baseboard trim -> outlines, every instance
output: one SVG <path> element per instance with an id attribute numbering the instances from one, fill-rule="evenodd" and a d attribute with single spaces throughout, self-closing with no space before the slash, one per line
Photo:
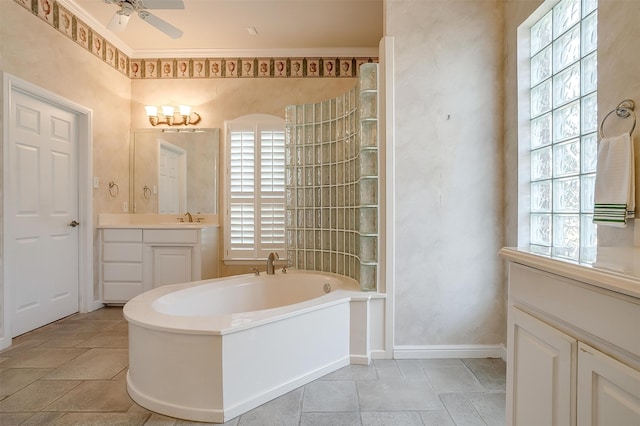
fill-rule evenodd
<path id="1" fill-rule="evenodd" d="M 351 355 L 350 358 L 350 364 L 357 365 L 369 365 L 371 360 L 371 358 L 367 356 L 361 355 Z"/>
<path id="2" fill-rule="evenodd" d="M 387 356 L 387 351 L 383 350 L 372 350 L 371 353 L 371 359 L 386 359 L 390 358 Z"/>
<path id="3" fill-rule="evenodd" d="M 5 349 L 11 346 L 12 342 L 12 338 L 6 337 L 7 336 L 0 338 L 0 350 Z"/>
<path id="4" fill-rule="evenodd" d="M 398 345 L 394 346 L 394 359 L 425 359 L 448 358 L 505 358 L 505 349 L 503 344 L 497 345 Z"/>
<path id="5" fill-rule="evenodd" d="M 87 313 L 90 312 L 92 312 L 101 308 L 105 307 L 105 303 L 104 305 L 101 301 L 94 301 L 89 304 Z"/>

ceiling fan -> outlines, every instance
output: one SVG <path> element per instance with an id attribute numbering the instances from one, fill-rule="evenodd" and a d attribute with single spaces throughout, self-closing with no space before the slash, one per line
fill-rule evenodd
<path id="1" fill-rule="evenodd" d="M 108 29 L 115 32 L 120 32 L 124 30 L 132 13 L 136 12 L 141 19 L 153 26 L 170 37 L 174 39 L 180 38 L 184 32 L 160 18 L 148 12 L 147 9 L 184 9 L 184 5 L 183 0 L 104 0 L 105 3 L 114 4 L 120 6 L 120 10 L 115 13 L 107 26 Z"/>

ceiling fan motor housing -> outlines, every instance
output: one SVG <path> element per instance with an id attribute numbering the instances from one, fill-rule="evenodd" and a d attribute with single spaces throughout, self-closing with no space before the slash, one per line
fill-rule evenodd
<path id="1" fill-rule="evenodd" d="M 107 3 L 114 4 L 120 6 L 120 10 L 116 12 L 107 27 L 110 31 L 124 31 L 130 16 L 133 12 L 137 12 L 139 17 L 143 20 L 156 28 L 170 37 L 176 39 L 181 37 L 184 32 L 158 17 L 146 11 L 146 9 L 184 9 L 184 5 L 183 0 L 103 0 Z"/>

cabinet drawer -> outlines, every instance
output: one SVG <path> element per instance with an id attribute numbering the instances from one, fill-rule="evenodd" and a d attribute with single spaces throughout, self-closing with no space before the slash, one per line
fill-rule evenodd
<path id="1" fill-rule="evenodd" d="M 103 229 L 103 241 L 108 242 L 142 242 L 142 229 Z"/>
<path id="2" fill-rule="evenodd" d="M 153 229 L 144 229 L 144 243 L 169 244 L 196 244 L 198 241 L 198 234 L 199 230 L 189 229 L 181 230 L 183 229 L 169 229 L 165 230 Z"/>
<path id="3" fill-rule="evenodd" d="M 142 283 L 130 282 L 112 282 L 108 283 L 105 283 L 103 287 L 103 300 L 108 303 L 111 302 L 123 303 L 128 301 L 132 298 L 142 293 Z"/>
<path id="4" fill-rule="evenodd" d="M 630 297 L 594 287 L 590 285 L 521 265 L 511 263 L 509 269 L 509 299 L 511 304 L 527 306 L 539 312 L 559 319 L 583 331 L 628 351 L 635 355 L 640 355 L 640 334 L 637 330 L 640 323 L 640 304 L 633 302 Z"/>
<path id="5" fill-rule="evenodd" d="M 103 246 L 103 261 L 130 262 L 142 262 L 142 244 L 138 243 L 105 243 Z"/>
<path id="6" fill-rule="evenodd" d="M 142 263 L 131 263 L 109 262 L 103 264 L 103 279 L 105 283 L 109 281 L 126 281 L 141 282 L 143 274 L 142 271 Z"/>

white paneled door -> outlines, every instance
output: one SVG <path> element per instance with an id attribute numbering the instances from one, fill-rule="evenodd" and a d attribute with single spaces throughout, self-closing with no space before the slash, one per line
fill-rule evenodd
<path id="1" fill-rule="evenodd" d="M 8 163 L 8 180 L 5 184 L 7 199 L 5 225 L 6 250 L 5 257 L 6 279 L 5 284 L 9 286 L 9 302 L 12 336 L 19 335 L 78 311 L 79 305 L 79 290 L 78 181 L 78 117 L 72 112 L 14 89 L 11 94 L 9 126 Z"/>

